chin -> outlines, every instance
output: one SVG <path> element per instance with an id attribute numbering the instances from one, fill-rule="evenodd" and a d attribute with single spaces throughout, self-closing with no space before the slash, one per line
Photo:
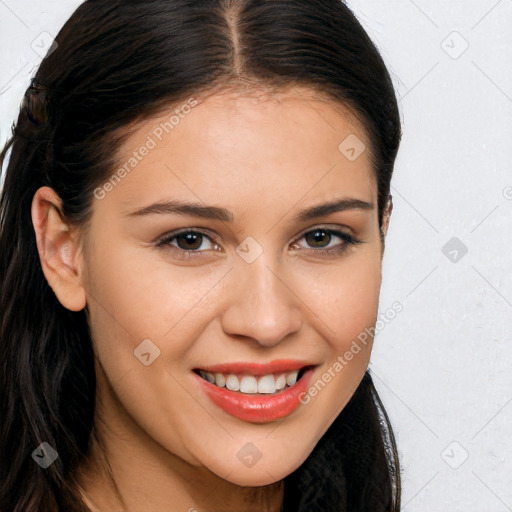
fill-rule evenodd
<path id="1" fill-rule="evenodd" d="M 233 471 L 229 476 L 224 477 L 224 479 L 236 485 L 243 487 L 259 487 L 271 485 L 282 480 L 294 471 L 296 467 L 291 466 L 287 468 L 281 468 L 277 472 L 275 467 L 270 467 L 262 466 L 257 469 L 256 467 Z"/>
<path id="2" fill-rule="evenodd" d="M 267 457 L 262 453 L 258 460 L 248 461 L 247 465 L 239 461 L 237 456 L 236 463 L 232 463 L 227 465 L 218 466 L 212 469 L 217 475 L 234 484 L 243 487 L 258 487 L 270 485 L 280 481 L 295 471 L 306 459 L 309 456 L 310 452 L 301 453 L 300 456 L 290 457 L 290 453 L 273 452 L 272 457 Z"/>

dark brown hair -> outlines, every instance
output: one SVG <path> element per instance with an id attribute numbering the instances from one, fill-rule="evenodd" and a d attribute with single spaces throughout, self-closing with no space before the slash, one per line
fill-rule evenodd
<path id="1" fill-rule="evenodd" d="M 69 223 L 85 228 L 90 217 L 94 190 L 110 176 L 115 168 L 114 153 L 123 141 L 123 129 L 193 96 L 236 84 L 241 77 L 244 83 L 281 88 L 305 85 L 347 107 L 362 119 L 370 140 L 378 189 L 379 224 L 389 195 L 390 182 L 401 133 L 398 109 L 392 82 L 378 50 L 351 11 L 341 0 L 87 0 L 80 5 L 56 37 L 57 44 L 41 63 L 26 96 L 10 140 L 1 153 L 0 164 L 8 159 L 0 204 L 0 512 L 46 512 L 87 510 L 80 499 L 75 471 L 87 453 L 93 429 L 95 379 L 90 331 L 84 311 L 74 312 L 63 308 L 45 279 L 39 259 L 31 216 L 31 201 L 38 187 L 52 187 L 62 199 L 62 213 Z M 392 429 L 368 370 L 352 398 L 301 467 L 286 478 L 284 507 L 287 512 L 398 511 L 400 507 L 400 467 Z M 59 458 L 44 471 L 31 458 L 32 451 L 43 441 L 58 449 Z"/>

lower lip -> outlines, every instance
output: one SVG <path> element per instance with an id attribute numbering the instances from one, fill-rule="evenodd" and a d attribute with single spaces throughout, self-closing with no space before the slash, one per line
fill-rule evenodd
<path id="1" fill-rule="evenodd" d="M 229 414 L 247 422 L 258 423 L 264 423 L 281 419 L 291 414 L 300 404 L 300 396 L 306 392 L 314 370 L 315 369 L 310 367 L 294 385 L 276 394 L 267 395 L 261 394 L 244 394 L 240 392 L 231 391 L 225 388 L 221 388 L 207 381 L 198 375 L 194 373 L 200 384 L 210 399 L 218 406 Z"/>

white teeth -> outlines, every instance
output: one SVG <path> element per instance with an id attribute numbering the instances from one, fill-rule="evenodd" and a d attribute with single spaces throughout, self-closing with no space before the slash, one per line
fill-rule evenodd
<path id="1" fill-rule="evenodd" d="M 296 382 L 297 381 L 298 371 L 296 370 L 292 372 L 286 377 L 286 381 L 289 386 L 293 386 Z"/>
<path id="2" fill-rule="evenodd" d="M 255 377 L 253 376 L 245 376 L 241 379 L 240 384 L 240 391 L 243 393 L 257 393 L 258 391 L 258 383 Z"/>
<path id="3" fill-rule="evenodd" d="M 227 376 L 226 382 L 225 384 L 227 389 L 233 391 L 239 391 L 240 387 L 240 384 L 238 379 L 235 375 L 231 374 Z"/>
<path id="4" fill-rule="evenodd" d="M 216 385 L 220 387 L 224 387 L 226 382 L 224 375 L 221 373 L 215 373 L 215 381 Z"/>
<path id="5" fill-rule="evenodd" d="M 225 387 L 229 390 L 234 391 L 238 391 L 248 394 L 272 394 L 283 390 L 288 387 L 296 384 L 299 371 L 295 370 L 288 373 L 282 373 L 276 376 L 272 374 L 268 374 L 258 378 L 251 375 L 246 375 L 239 377 L 234 374 L 213 373 L 199 369 L 199 373 L 205 380 L 222 388 Z"/>
<path id="6" fill-rule="evenodd" d="M 259 393 L 270 394 L 275 393 L 276 389 L 276 384 L 274 376 L 271 374 L 264 376 L 260 378 L 259 382 L 257 384 L 257 392 Z"/>
<path id="7" fill-rule="evenodd" d="M 282 374 L 276 379 L 275 384 L 276 390 L 281 390 L 285 388 L 286 386 L 286 375 L 284 374 Z"/>

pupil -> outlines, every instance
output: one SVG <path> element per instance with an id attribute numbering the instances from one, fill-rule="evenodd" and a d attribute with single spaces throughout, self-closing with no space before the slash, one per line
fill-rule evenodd
<path id="1" fill-rule="evenodd" d="M 186 233 L 184 234 L 178 235 L 177 239 L 179 247 L 184 249 L 186 250 L 195 249 L 197 249 L 201 244 L 201 236 L 200 234 L 190 233 Z M 180 240 L 186 240 L 185 246 L 182 246 L 182 244 L 180 244 Z M 195 241 L 195 246 L 191 246 L 189 243 L 194 244 Z"/>
<path id="2" fill-rule="evenodd" d="M 319 241 L 321 246 L 322 239 L 326 237 L 330 237 L 330 235 L 326 231 L 322 229 L 319 229 L 314 231 L 306 236 L 311 238 L 308 241 L 309 244 L 315 246 Z M 328 240 L 327 243 L 328 245 Z"/>

